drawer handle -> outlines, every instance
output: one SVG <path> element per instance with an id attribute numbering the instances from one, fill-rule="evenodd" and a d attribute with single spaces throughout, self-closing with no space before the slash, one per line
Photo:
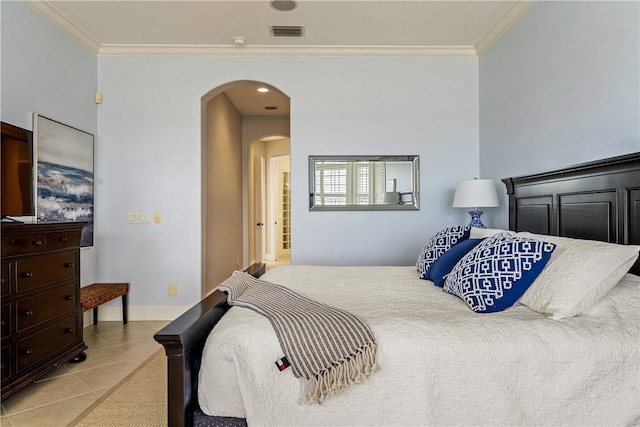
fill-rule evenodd
<path id="1" fill-rule="evenodd" d="M 36 246 L 40 246 L 44 243 L 40 240 L 34 240 L 36 241 L 32 241 L 32 245 Z"/>
<path id="2" fill-rule="evenodd" d="M 70 334 L 76 331 L 75 330 L 74 328 L 66 328 L 64 332 L 68 334 Z"/>
<path id="3" fill-rule="evenodd" d="M 65 298 L 65 300 L 70 301 L 74 300 L 76 298 L 72 295 L 66 295 Z"/>
<path id="4" fill-rule="evenodd" d="M 31 310 L 24 310 L 23 312 L 22 310 L 22 315 L 25 316 L 30 316 L 34 314 L 35 313 Z"/>
<path id="5" fill-rule="evenodd" d="M 31 355 L 35 352 L 31 349 L 24 349 L 23 351 L 22 349 L 22 354 L 25 355 Z"/>
<path id="6" fill-rule="evenodd" d="M 22 272 L 21 275 L 21 277 L 25 278 L 29 278 L 33 277 L 33 273 L 29 272 Z"/>
<path id="7" fill-rule="evenodd" d="M 72 268 L 74 267 L 74 263 L 72 262 L 68 262 L 64 264 L 65 268 Z"/>
<path id="8" fill-rule="evenodd" d="M 66 237 L 60 237 L 59 240 L 61 242 L 68 242 L 68 238 Z"/>

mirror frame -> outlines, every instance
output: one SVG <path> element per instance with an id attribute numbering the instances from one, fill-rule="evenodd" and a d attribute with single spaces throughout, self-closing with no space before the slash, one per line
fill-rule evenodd
<path id="1" fill-rule="evenodd" d="M 419 155 L 381 155 L 377 156 L 357 155 L 313 155 L 309 157 L 309 211 L 389 211 L 393 210 L 402 211 L 410 210 L 412 211 L 419 210 Z M 412 166 L 412 202 L 401 204 L 358 205 L 314 205 L 315 189 L 315 164 L 322 161 L 340 161 L 353 162 L 368 161 L 411 162 Z"/>

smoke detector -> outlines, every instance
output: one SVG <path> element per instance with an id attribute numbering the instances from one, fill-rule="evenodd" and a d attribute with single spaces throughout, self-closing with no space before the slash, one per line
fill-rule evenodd
<path id="1" fill-rule="evenodd" d="M 240 36 L 237 36 L 233 38 L 233 41 L 234 45 L 239 46 L 243 46 L 246 44 L 246 40 L 245 38 Z"/>
<path id="2" fill-rule="evenodd" d="M 297 3 L 295 1 L 291 0 L 273 0 L 270 2 L 270 6 L 274 9 L 280 11 L 290 11 L 296 8 L 297 7 Z"/>

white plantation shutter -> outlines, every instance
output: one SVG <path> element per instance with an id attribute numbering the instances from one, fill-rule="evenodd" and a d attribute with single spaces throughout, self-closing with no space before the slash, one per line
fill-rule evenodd
<path id="1" fill-rule="evenodd" d="M 315 189 L 315 205 L 322 205 L 326 206 L 337 205 L 357 204 L 366 205 L 372 203 L 374 196 L 372 192 L 372 170 L 370 162 L 364 162 L 352 163 L 337 161 L 339 162 L 324 162 L 316 166 L 315 177 L 316 188 Z"/>

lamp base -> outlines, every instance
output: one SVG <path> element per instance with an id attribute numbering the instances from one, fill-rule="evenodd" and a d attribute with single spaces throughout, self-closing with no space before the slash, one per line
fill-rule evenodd
<path id="1" fill-rule="evenodd" d="M 472 211 L 467 212 L 471 215 L 471 220 L 469 224 L 471 227 L 482 228 L 486 228 L 486 226 L 481 222 L 480 217 L 483 213 L 483 211 L 472 210 Z"/>

